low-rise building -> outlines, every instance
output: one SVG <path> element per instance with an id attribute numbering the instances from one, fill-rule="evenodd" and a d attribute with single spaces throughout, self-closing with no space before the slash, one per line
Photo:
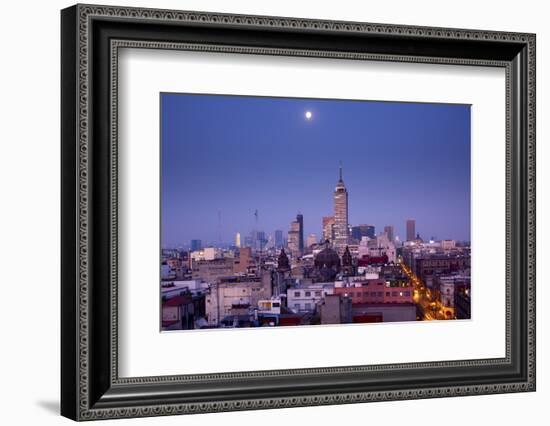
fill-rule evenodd
<path id="1" fill-rule="evenodd" d="M 206 296 L 206 314 L 209 325 L 217 327 L 226 316 L 238 314 L 240 315 L 251 314 L 258 304 L 260 300 L 272 298 L 272 289 L 271 274 L 267 272 L 260 277 L 238 276 L 223 277 L 211 284 L 208 294 Z"/>
<path id="2" fill-rule="evenodd" d="M 206 282 L 211 283 L 222 277 L 232 276 L 234 269 L 234 259 L 230 258 L 220 258 L 220 259 L 196 261 L 192 261 L 192 279 L 200 279 Z"/>
<path id="3" fill-rule="evenodd" d="M 388 237 L 386 234 L 382 234 L 376 237 L 363 237 L 361 240 L 357 249 L 357 254 L 360 262 L 360 266 L 365 266 L 372 263 L 375 260 L 385 263 L 396 263 L 396 248 L 393 242 Z"/>
<path id="4" fill-rule="evenodd" d="M 443 305 L 444 315 L 448 318 L 456 318 L 455 303 L 457 293 L 461 292 L 465 293 L 464 296 L 467 296 L 467 300 L 469 305 L 469 299 L 470 277 L 469 275 L 456 274 L 454 275 L 438 276 L 438 284 L 439 296 L 442 307 Z M 466 310 L 464 305 L 461 309 Z M 468 308 L 468 315 L 469 313 L 469 306 Z M 465 297 L 462 298 L 466 301 Z"/>
<path id="5" fill-rule="evenodd" d="M 207 290 L 206 283 L 196 280 L 190 281 L 167 281 L 161 283 L 162 324 L 162 330 L 183 330 L 196 328 L 196 322 L 200 320 L 204 321 L 205 311 L 205 295 Z"/>
<path id="6" fill-rule="evenodd" d="M 351 298 L 338 294 L 327 294 L 319 304 L 320 320 L 321 324 L 343 324 L 352 322 L 352 302 Z"/>
<path id="7" fill-rule="evenodd" d="M 380 279 L 375 279 L 351 282 L 347 285 L 335 288 L 334 293 L 350 297 L 353 304 L 380 303 L 413 303 L 413 286 L 409 281 L 403 280 L 396 280 L 392 281 L 378 278 Z"/>
<path id="8" fill-rule="evenodd" d="M 429 287 L 434 286 L 437 277 L 456 274 L 456 273 L 470 269 L 470 254 L 454 254 L 452 255 L 432 255 L 424 256 L 414 259 L 413 268 L 413 272 Z"/>
<path id="9" fill-rule="evenodd" d="M 176 296 L 162 301 L 162 330 L 182 330 L 193 329 L 195 316 L 193 298 L 190 294 L 186 296 Z"/>
<path id="10" fill-rule="evenodd" d="M 256 263 L 253 256 L 251 247 L 244 247 L 239 249 L 239 254 L 234 260 L 234 273 L 237 274 L 245 275 L 254 273 L 256 269 Z"/>
<path id="11" fill-rule="evenodd" d="M 467 286 L 461 287 L 455 288 L 455 319 L 471 319 L 471 291 L 470 286 L 466 287 Z"/>
<path id="12" fill-rule="evenodd" d="M 303 284 L 294 286 L 287 289 L 287 304 L 288 308 L 295 312 L 314 312 L 318 303 L 326 296 L 334 293 L 334 283 L 313 283 L 309 284 Z"/>

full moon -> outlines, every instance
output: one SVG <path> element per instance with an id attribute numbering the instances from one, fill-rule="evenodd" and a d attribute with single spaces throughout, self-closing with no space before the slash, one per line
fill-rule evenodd
<path id="1" fill-rule="evenodd" d="M 306 119 L 309 120 L 312 118 L 312 114 L 311 111 L 306 111 L 305 116 Z"/>

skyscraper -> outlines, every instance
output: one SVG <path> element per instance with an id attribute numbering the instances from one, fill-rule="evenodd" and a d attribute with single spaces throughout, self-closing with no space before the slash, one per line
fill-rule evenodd
<path id="1" fill-rule="evenodd" d="M 322 219 L 323 241 L 323 242 L 327 240 L 331 242 L 333 241 L 334 237 L 334 216 L 324 216 Z"/>
<path id="2" fill-rule="evenodd" d="M 317 243 L 317 238 L 316 234 L 310 234 L 307 239 L 306 247 L 309 249 L 309 248 Z"/>
<path id="3" fill-rule="evenodd" d="M 298 214 L 296 218 L 296 220 L 299 224 L 299 247 L 300 253 L 304 253 L 304 233 L 303 216 L 302 214 Z"/>
<path id="4" fill-rule="evenodd" d="M 394 240 L 394 229 L 393 225 L 386 225 L 384 228 L 384 232 L 385 232 L 390 242 Z"/>
<path id="5" fill-rule="evenodd" d="M 202 241 L 199 239 L 193 239 L 192 241 L 191 239 L 190 245 L 191 251 L 197 251 L 201 250 L 202 246 Z"/>
<path id="6" fill-rule="evenodd" d="M 373 225 L 366 225 L 366 236 L 370 238 L 375 238 L 375 226 Z"/>
<path id="7" fill-rule="evenodd" d="M 351 232 L 352 238 L 357 241 L 361 241 L 362 237 L 376 238 L 375 237 L 375 229 L 374 225 L 359 224 L 361 225 L 354 226 L 352 227 Z"/>
<path id="8" fill-rule="evenodd" d="M 301 254 L 299 241 L 300 235 L 300 224 L 296 219 L 290 223 L 290 229 L 288 232 L 288 241 L 287 245 L 290 252 L 295 257 Z"/>
<path id="9" fill-rule="evenodd" d="M 255 237 L 255 248 L 259 250 L 262 250 L 267 242 L 266 236 L 264 231 L 257 231 L 254 233 Z"/>
<path id="10" fill-rule="evenodd" d="M 275 241 L 275 245 L 277 248 L 281 248 L 283 245 L 283 231 L 281 230 L 275 230 L 275 235 L 274 237 Z"/>
<path id="11" fill-rule="evenodd" d="M 343 253 L 349 242 L 348 233 L 348 193 L 342 178 L 342 167 L 340 164 L 339 173 L 339 179 L 335 188 L 334 195 L 334 243 L 335 247 L 339 253 Z"/>
<path id="12" fill-rule="evenodd" d="M 406 224 L 406 237 L 407 241 L 411 241 L 415 240 L 416 235 L 415 228 L 415 220 L 413 219 L 407 219 Z"/>
<path id="13" fill-rule="evenodd" d="M 235 245 L 237 248 L 241 248 L 241 235 L 238 231 L 236 234 L 235 241 Z"/>

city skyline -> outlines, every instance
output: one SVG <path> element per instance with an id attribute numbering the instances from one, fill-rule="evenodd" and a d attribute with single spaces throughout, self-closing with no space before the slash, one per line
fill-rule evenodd
<path id="1" fill-rule="evenodd" d="M 337 162 L 342 161 L 346 186 L 349 192 L 349 225 L 373 224 L 378 234 L 387 225 L 394 226 L 394 235 L 405 239 L 405 220 L 415 218 L 417 232 L 426 240 L 432 237 L 470 241 L 470 107 L 465 105 L 425 104 L 204 95 L 162 94 L 162 180 L 161 185 L 162 247 L 186 245 L 193 239 L 227 244 L 234 241 L 238 232 L 243 238 L 255 229 L 270 235 L 281 229 L 286 236 L 290 223 L 299 213 L 303 215 L 304 235 L 322 235 L 322 217 L 332 215 L 332 194 L 339 171 Z"/>

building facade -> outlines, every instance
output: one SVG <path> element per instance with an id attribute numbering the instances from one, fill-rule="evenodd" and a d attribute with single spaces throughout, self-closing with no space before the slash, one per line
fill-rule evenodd
<path id="1" fill-rule="evenodd" d="M 222 259 L 193 261 L 192 264 L 192 280 L 201 279 L 208 283 L 212 283 L 221 277 L 229 276 L 233 274 L 234 269 L 234 259 L 230 258 L 220 258 Z"/>
<path id="2" fill-rule="evenodd" d="M 290 223 L 290 230 L 288 231 L 287 244 L 289 251 L 292 256 L 297 257 L 301 254 L 300 245 L 300 224 L 296 219 Z"/>
<path id="3" fill-rule="evenodd" d="M 272 295 L 271 276 L 268 272 L 261 277 L 227 277 L 221 278 L 211 285 L 209 293 L 207 293 L 205 307 L 208 324 L 212 326 L 216 326 L 226 319 L 226 317 L 250 312 L 257 308 L 259 300 L 270 299 Z"/>
<path id="4" fill-rule="evenodd" d="M 413 303 L 413 285 L 407 282 L 390 282 L 383 279 L 374 279 L 356 283 L 352 286 L 346 287 L 336 287 L 333 294 L 340 294 L 351 298 L 353 304 L 392 303 Z"/>
<path id="5" fill-rule="evenodd" d="M 411 241 L 415 240 L 416 236 L 415 224 L 415 220 L 413 219 L 408 219 L 406 222 L 406 239 L 407 241 Z"/>
<path id="6" fill-rule="evenodd" d="M 334 239 L 334 216 L 324 216 L 322 219 L 323 241 L 327 241 L 332 242 Z"/>
<path id="7" fill-rule="evenodd" d="M 312 283 L 314 284 L 299 285 L 287 289 L 287 304 L 288 308 L 297 313 L 300 312 L 314 312 L 318 303 L 327 295 L 334 294 L 334 283 Z"/>
<path id="8" fill-rule="evenodd" d="M 199 239 L 192 239 L 190 243 L 190 251 L 198 251 L 202 249 L 202 241 Z"/>
<path id="9" fill-rule="evenodd" d="M 317 236 L 314 234 L 310 234 L 307 238 L 306 246 L 308 249 L 312 247 L 313 245 L 317 244 Z"/>
<path id="10" fill-rule="evenodd" d="M 241 235 L 240 233 L 236 233 L 235 240 L 235 245 L 237 248 L 241 248 Z"/>
<path id="11" fill-rule="evenodd" d="M 325 296 L 319 306 L 321 324 L 337 324 L 352 323 L 352 305 L 351 298 L 336 294 L 330 294 Z"/>
<path id="12" fill-rule="evenodd" d="M 281 248 L 283 245 L 283 231 L 281 230 L 275 230 L 274 235 L 274 239 L 275 247 L 277 248 Z"/>
<path id="13" fill-rule="evenodd" d="M 297 224 L 298 222 L 298 234 L 299 232 L 298 239 L 298 243 L 300 255 L 304 253 L 304 228 L 303 215 L 301 214 L 297 214 L 296 219 Z"/>
<path id="14" fill-rule="evenodd" d="M 374 238 L 375 238 L 375 229 L 374 225 L 359 224 L 361 225 L 353 226 L 351 229 L 351 234 L 352 238 L 356 241 L 361 241 L 363 237 Z"/>
<path id="15" fill-rule="evenodd" d="M 386 225 L 384 228 L 384 232 L 389 240 L 389 241 L 393 242 L 394 240 L 394 227 L 391 225 Z"/>

